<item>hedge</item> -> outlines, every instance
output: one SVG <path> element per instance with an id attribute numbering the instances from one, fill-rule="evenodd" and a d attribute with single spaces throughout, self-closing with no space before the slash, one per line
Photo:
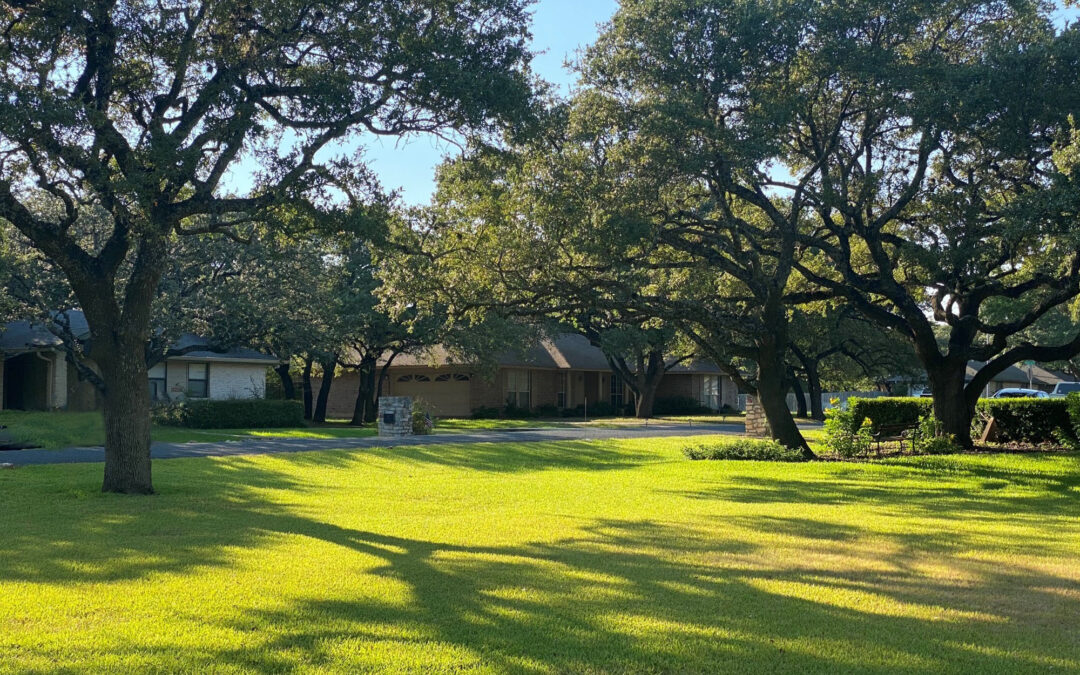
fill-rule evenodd
<path id="1" fill-rule="evenodd" d="M 653 406 L 653 414 L 657 416 L 666 415 L 690 415 L 707 414 L 713 411 L 700 403 L 697 399 L 690 397 L 672 396 L 670 397 L 661 397 L 656 399 Z"/>
<path id="2" fill-rule="evenodd" d="M 1080 393 L 1072 393 L 1067 396 L 1066 401 L 1067 409 L 1072 427 L 1074 439 L 1080 439 Z"/>
<path id="3" fill-rule="evenodd" d="M 289 400 L 241 399 L 223 400 L 192 400 L 155 407 L 152 411 L 152 421 L 160 425 L 207 429 L 214 428 L 276 428 L 305 426 L 302 402 Z"/>
<path id="4" fill-rule="evenodd" d="M 800 450 L 788 448 L 773 440 L 745 438 L 733 438 L 690 446 L 684 449 L 684 455 L 693 460 L 748 460 L 771 461 L 800 462 L 807 459 Z"/>
<path id="5" fill-rule="evenodd" d="M 921 417 L 932 414 L 933 410 L 932 399 L 917 397 L 883 397 L 881 398 L 851 398 L 848 402 L 849 410 L 852 415 L 852 431 L 858 429 L 862 424 L 864 419 L 870 419 L 872 431 L 876 432 L 880 426 L 905 425 L 913 425 L 918 424 Z"/>
<path id="6" fill-rule="evenodd" d="M 995 419 L 998 433 L 997 441 L 1004 443 L 1019 443 L 1035 445 L 1048 444 L 1059 444 L 1064 438 L 1076 439 L 1069 411 L 1070 400 L 1059 398 L 1042 399 L 1032 398 L 1003 398 L 1001 399 L 983 399 L 978 402 L 976 420 L 977 431 L 981 433 L 983 422 L 991 417 Z"/>

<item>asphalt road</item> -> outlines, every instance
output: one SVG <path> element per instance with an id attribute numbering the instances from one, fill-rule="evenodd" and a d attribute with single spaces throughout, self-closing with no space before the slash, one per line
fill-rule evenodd
<path id="1" fill-rule="evenodd" d="M 153 443 L 151 452 L 153 459 L 159 459 L 288 453 L 338 449 L 354 449 L 441 444 L 562 441 L 707 435 L 712 434 L 743 434 L 743 424 L 697 424 L 673 423 L 642 426 L 628 425 L 623 428 L 569 427 L 488 431 L 437 434 L 399 438 L 364 437 L 360 438 L 310 439 L 268 438 L 206 443 Z M 85 447 L 54 450 L 32 449 L 0 451 L 0 464 L 26 465 L 104 462 L 104 450 L 100 447 Z"/>

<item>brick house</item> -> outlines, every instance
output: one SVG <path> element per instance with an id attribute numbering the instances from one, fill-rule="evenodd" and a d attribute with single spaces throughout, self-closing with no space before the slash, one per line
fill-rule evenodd
<path id="1" fill-rule="evenodd" d="M 422 355 L 400 355 L 394 359 L 382 383 L 381 394 L 391 396 L 407 396 L 425 401 L 439 416 L 452 417 L 468 416 L 477 408 L 502 408 L 510 404 L 520 408 L 552 407 L 562 410 L 603 402 L 621 408 L 633 403 L 633 393 L 611 369 L 602 351 L 580 335 L 566 334 L 539 343 L 521 354 L 504 354 L 496 359 L 497 368 L 482 370 L 453 360 L 445 350 L 437 347 Z M 691 398 L 712 409 L 737 405 L 737 386 L 711 363 L 699 360 L 674 366 L 662 379 L 657 392 L 657 399 L 674 397 Z M 336 377 L 332 384 L 327 405 L 328 418 L 351 418 L 359 385 L 357 374 L 346 372 Z M 316 377 L 312 386 L 317 391 L 319 383 Z"/>

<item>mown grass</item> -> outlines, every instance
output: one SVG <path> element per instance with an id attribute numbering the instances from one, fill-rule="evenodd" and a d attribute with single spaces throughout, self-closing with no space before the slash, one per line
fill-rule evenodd
<path id="1" fill-rule="evenodd" d="M 100 412 L 62 412 L 0 411 L 0 424 L 8 428 L 1 431 L 14 441 L 48 449 L 63 448 L 77 446 L 99 446 L 104 444 L 103 420 Z M 275 429 L 190 429 L 155 425 L 151 430 L 153 441 L 175 443 L 198 442 L 216 442 L 254 438 L 306 438 L 323 439 L 361 437 L 375 435 L 376 429 L 344 426 L 329 426 Z"/>
<path id="2" fill-rule="evenodd" d="M 617 428 L 627 426 L 644 426 L 648 424 L 735 424 L 742 423 L 744 416 L 740 414 L 722 415 L 674 416 L 657 417 L 646 420 L 630 417 L 575 418 L 482 419 L 460 418 L 444 418 L 436 420 L 435 432 L 452 431 L 476 431 L 533 428 L 562 428 L 584 426 L 602 428 Z"/>
<path id="3" fill-rule="evenodd" d="M 464 673 L 737 672 L 1039 672 L 1080 670 L 1080 459 L 1075 455 L 1012 455 L 903 458 L 875 463 L 692 462 L 681 457 L 682 446 L 700 439 L 451 445 L 269 456 L 159 461 L 154 466 L 158 496 L 139 498 L 99 494 L 101 465 L 63 465 L 0 471 L 0 511 L 5 519 L 0 557 L 0 672 L 261 672 L 270 671 Z"/>

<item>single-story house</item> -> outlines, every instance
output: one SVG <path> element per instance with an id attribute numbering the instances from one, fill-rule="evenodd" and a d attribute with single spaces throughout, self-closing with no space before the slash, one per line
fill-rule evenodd
<path id="1" fill-rule="evenodd" d="M 528 409 L 551 406 L 560 409 L 572 409 L 603 402 L 621 408 L 633 403 L 633 393 L 610 367 L 602 351 L 581 335 L 566 334 L 539 342 L 521 354 L 504 354 L 497 358 L 495 372 L 484 371 L 463 363 L 457 363 L 445 349 L 434 348 L 420 355 L 398 355 L 391 363 L 381 387 L 382 395 L 412 397 L 428 404 L 436 415 L 446 417 L 464 417 L 481 408 L 502 408 L 508 405 Z M 737 406 L 737 386 L 713 364 L 701 359 L 677 364 L 662 378 L 656 398 L 680 397 L 691 398 L 712 409 Z M 327 403 L 328 417 L 351 417 L 359 386 L 358 375 L 346 371 L 334 379 Z M 319 383 L 316 377 L 313 386 L 317 391 Z"/>
<path id="2" fill-rule="evenodd" d="M 984 392 L 983 396 L 991 396 L 997 391 L 1007 388 L 1031 388 L 1042 391 L 1051 392 L 1057 383 L 1073 379 L 1038 365 L 1014 365 L 1007 368 L 993 377 Z M 984 363 L 973 361 L 967 365 L 966 380 L 971 380 Z"/>
<path id="3" fill-rule="evenodd" d="M 1 409 L 86 411 L 99 409 L 102 403 L 100 394 L 94 386 L 80 375 L 78 369 L 68 362 L 61 340 L 40 322 L 14 321 L 4 325 L 0 334 L 0 401 Z M 173 401 L 189 398 L 225 399 L 262 397 L 265 393 L 267 368 L 278 364 L 277 358 L 244 348 L 215 351 L 206 339 L 186 333 L 172 346 L 166 360 L 150 368 L 148 386 L 154 401 Z M 68 312 L 71 331 L 78 339 L 89 342 L 89 329 L 80 311 Z"/>

